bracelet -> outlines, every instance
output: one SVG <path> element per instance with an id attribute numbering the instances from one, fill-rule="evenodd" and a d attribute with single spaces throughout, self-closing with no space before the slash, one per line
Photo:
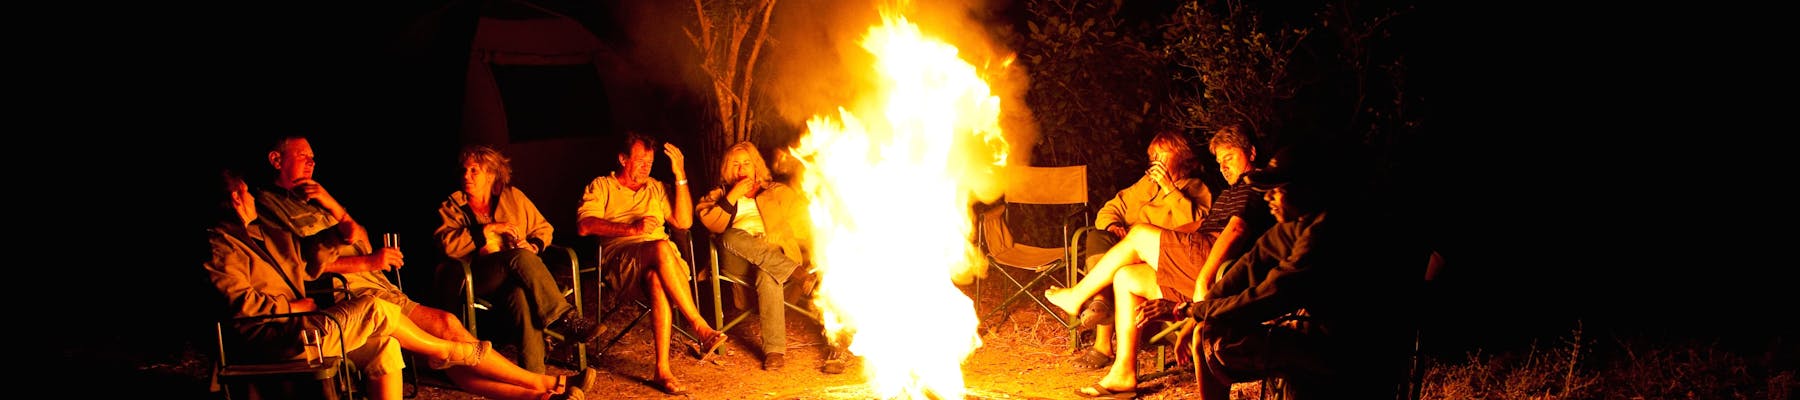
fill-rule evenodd
<path id="1" fill-rule="evenodd" d="M 684 179 L 680 180 L 678 180 L 676 181 L 676 185 L 686 185 L 688 182 L 688 180 Z"/>

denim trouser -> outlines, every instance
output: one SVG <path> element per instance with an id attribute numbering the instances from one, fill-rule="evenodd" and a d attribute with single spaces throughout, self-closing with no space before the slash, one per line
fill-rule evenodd
<path id="1" fill-rule="evenodd" d="M 799 267 L 799 263 L 787 257 L 777 245 L 769 242 L 761 235 L 755 235 L 739 229 L 727 229 L 720 235 L 721 245 L 726 252 L 745 260 L 756 267 L 755 282 L 758 312 L 761 319 L 763 348 L 764 354 L 785 353 L 786 339 L 784 287 L 789 278 Z"/>

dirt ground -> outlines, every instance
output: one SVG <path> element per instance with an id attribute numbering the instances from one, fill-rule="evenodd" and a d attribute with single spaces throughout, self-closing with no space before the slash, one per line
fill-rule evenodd
<path id="1" fill-rule="evenodd" d="M 874 395 L 866 389 L 860 363 L 852 363 L 849 371 L 840 375 L 820 372 L 825 346 L 818 324 L 791 310 L 788 317 L 789 347 L 786 367 L 779 372 L 760 369 L 759 322 L 753 318 L 732 329 L 724 352 L 703 363 L 697 359 L 692 340 L 677 335 L 675 353 L 671 355 L 674 371 L 689 391 L 684 397 L 667 396 L 646 384 L 653 367 L 652 331 L 642 323 L 603 356 L 597 350 L 610 333 L 589 347 L 589 363 L 602 373 L 598 385 L 587 393 L 589 399 L 646 399 L 669 398 L 719 399 L 847 399 L 870 398 Z M 1074 389 L 1097 382 L 1105 370 L 1087 370 L 1071 365 L 1073 358 L 1066 332 L 1045 312 L 1030 302 L 1012 305 L 1013 315 L 994 325 L 995 329 L 982 336 L 983 343 L 964 364 L 964 377 L 970 399 L 1075 399 Z M 118 364 L 130 380 L 120 385 L 136 393 L 170 392 L 182 398 L 221 398 L 207 391 L 210 365 L 200 344 L 190 341 L 168 355 L 151 354 L 162 350 L 89 346 L 63 355 L 68 361 L 100 356 Z M 1170 373 L 1152 375 L 1139 384 L 1139 399 L 1192 398 L 1196 396 L 1192 372 L 1173 367 Z M 420 400 L 460 400 L 485 398 L 448 386 L 425 369 L 415 397 Z M 1139 353 L 1140 373 L 1150 374 L 1157 355 L 1153 348 Z M 983 290 L 982 310 L 989 310 L 999 299 L 997 285 Z M 572 360 L 572 346 L 552 347 L 553 360 Z M 551 361 L 552 373 L 571 374 L 567 361 Z M 605 322 L 612 329 L 620 329 L 627 322 L 622 315 Z M 984 282 L 996 285 L 1002 282 L 991 279 Z M 135 347 L 124 342 L 112 346 Z"/>
<path id="2" fill-rule="evenodd" d="M 675 351 L 671 356 L 672 368 L 689 392 L 684 398 L 707 399 L 782 399 L 786 400 L 866 398 L 874 395 L 866 391 L 860 363 L 852 363 L 850 370 L 842 374 L 826 374 L 820 371 L 826 347 L 820 325 L 791 310 L 787 319 L 789 338 L 786 367 L 780 371 L 765 371 L 760 368 L 759 321 L 753 318 L 732 328 L 724 353 L 699 362 L 691 340 L 677 335 Z M 964 377 L 970 398 L 997 399 L 1058 399 L 1079 398 L 1071 393 L 1078 388 L 1097 382 L 1106 370 L 1085 370 L 1070 364 L 1074 357 L 1065 330 L 1043 310 L 1030 302 L 1011 305 L 1013 315 L 996 324 L 993 332 L 982 335 L 983 343 L 964 364 Z M 651 330 L 642 323 L 606 354 L 595 357 L 598 347 L 610 333 L 590 347 L 590 364 L 603 373 L 597 386 L 587 394 L 593 399 L 647 399 L 670 398 L 645 383 L 654 370 Z M 1173 369 L 1140 383 L 1139 399 L 1191 398 L 1196 396 L 1192 372 Z M 417 397 L 422 400 L 459 400 L 483 398 L 457 389 L 422 384 Z M 1150 374 L 1157 355 L 1152 348 L 1139 354 L 1140 373 Z M 983 290 L 983 312 L 998 303 L 998 285 Z M 621 315 L 605 323 L 616 330 L 628 323 Z M 574 373 L 555 362 L 550 368 L 556 373 Z M 567 359 L 572 350 L 559 347 L 554 355 Z M 1000 284 L 1000 280 L 986 280 L 986 284 Z"/>

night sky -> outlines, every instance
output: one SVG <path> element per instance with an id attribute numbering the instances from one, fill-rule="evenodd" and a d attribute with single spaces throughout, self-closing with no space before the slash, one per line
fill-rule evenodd
<path id="1" fill-rule="evenodd" d="M 1577 50 L 1604 38 L 1564 37 L 1556 47 L 1538 47 L 1545 33 L 1501 35 L 1488 10 L 1426 10 L 1423 34 L 1438 39 L 1418 44 L 1419 79 L 1430 85 L 1431 168 L 1420 185 L 1435 198 L 1432 221 L 1451 265 L 1443 324 L 1461 327 L 1471 344 L 1512 344 L 1565 333 L 1576 326 L 1633 334 L 1677 334 L 1704 337 L 1765 335 L 1792 318 L 1791 286 L 1781 275 L 1793 262 L 1782 256 L 1787 217 L 1771 217 L 1767 223 L 1726 223 L 1764 218 L 1786 197 L 1741 197 L 1748 189 L 1708 173 L 1720 164 L 1693 158 L 1728 157 L 1726 147 L 1747 142 L 1709 129 L 1651 98 L 1640 81 L 1620 79 L 1605 58 Z M 108 328 L 116 321 L 169 321 L 159 310 L 175 290 L 172 275 L 197 270 L 202 230 L 211 218 L 210 178 L 219 166 L 258 167 L 271 132 L 307 131 L 319 156 L 319 177 L 367 225 L 404 234 L 426 252 L 436 204 L 458 186 L 454 163 L 463 68 L 474 5 L 323 3 L 246 4 L 119 17 L 119 34 L 92 48 L 116 49 L 101 68 L 84 61 L 64 88 L 44 95 L 45 105 L 73 104 L 51 141 L 58 147 L 46 173 L 16 166 L 13 172 L 38 175 L 50 192 L 31 200 L 71 207 L 72 220 L 51 223 L 77 262 L 30 268 L 95 289 L 87 299 L 111 306 L 52 316 Z M 672 59 L 637 59 L 642 97 L 607 105 L 626 112 L 601 123 L 671 129 L 690 117 L 694 97 L 658 67 Z M 590 26 L 601 39 L 635 50 L 669 43 L 632 36 L 631 28 L 654 24 L 607 6 L 586 6 Z M 582 168 L 609 171 L 617 165 L 607 151 Z M 711 163 L 689 144 L 690 171 Z M 573 233 L 573 223 L 558 223 L 559 232 Z M 21 158 L 38 150 L 15 147 Z"/>

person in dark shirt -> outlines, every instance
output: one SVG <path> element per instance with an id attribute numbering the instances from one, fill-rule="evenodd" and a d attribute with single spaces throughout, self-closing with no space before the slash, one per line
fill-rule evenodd
<path id="1" fill-rule="evenodd" d="M 1286 398 L 1392 398 L 1397 383 L 1403 381 L 1409 336 L 1402 303 L 1423 264 L 1416 261 L 1399 225 L 1362 202 L 1337 178 L 1323 168 L 1342 169 L 1341 159 L 1315 149 L 1290 148 L 1273 157 L 1268 168 L 1251 173 L 1250 184 L 1264 195 L 1278 223 L 1259 236 L 1253 248 L 1224 267 L 1224 273 L 1207 291 L 1208 295 L 1191 301 L 1156 300 L 1144 303 L 1137 311 L 1149 320 L 1188 317 L 1199 323 L 1197 373 L 1203 399 L 1228 399 L 1231 383 L 1274 377 L 1285 380 Z M 1127 387 L 1125 377 L 1107 376 L 1096 388 L 1106 390 Z"/>

